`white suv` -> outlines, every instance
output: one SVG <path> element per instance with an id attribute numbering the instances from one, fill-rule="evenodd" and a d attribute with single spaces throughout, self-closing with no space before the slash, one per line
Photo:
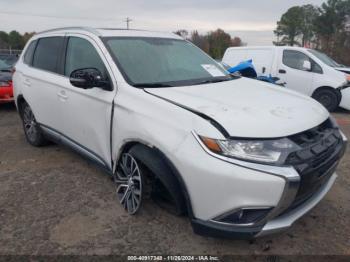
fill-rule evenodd
<path id="1" fill-rule="evenodd" d="M 275 232 L 285 229 L 316 205 L 327 193 L 336 179 L 335 169 L 345 151 L 346 139 L 325 108 L 311 98 L 261 82 L 229 75 L 221 66 L 192 44 L 173 34 L 132 30 L 77 28 L 62 28 L 39 33 L 30 40 L 16 66 L 14 77 L 15 97 L 18 110 L 23 120 L 24 132 L 29 143 L 35 146 L 42 146 L 49 140 L 65 144 L 77 151 L 101 167 L 114 178 L 117 199 L 130 215 L 137 212 L 145 195 L 150 196 L 160 205 L 177 214 L 188 214 L 195 233 L 220 237 L 250 238 Z"/>

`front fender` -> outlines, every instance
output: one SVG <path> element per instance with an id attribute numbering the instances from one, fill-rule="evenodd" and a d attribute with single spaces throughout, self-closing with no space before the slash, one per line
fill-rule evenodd
<path id="1" fill-rule="evenodd" d="M 350 86 L 348 87 L 347 87 L 341 90 L 341 94 L 342 96 L 339 106 L 345 109 L 350 110 Z"/>

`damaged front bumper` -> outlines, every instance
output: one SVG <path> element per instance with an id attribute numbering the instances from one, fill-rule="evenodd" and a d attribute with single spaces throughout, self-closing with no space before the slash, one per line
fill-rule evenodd
<path id="1" fill-rule="evenodd" d="M 279 216 L 269 221 L 263 225 L 247 227 L 237 227 L 221 224 L 216 223 L 209 221 L 203 221 L 196 219 L 192 219 L 192 225 L 194 232 L 200 235 L 207 236 L 225 238 L 245 239 L 249 239 L 256 238 L 285 231 L 286 230 L 291 227 L 294 222 L 303 216 L 316 206 L 326 195 L 333 185 L 337 177 L 338 176 L 334 173 L 325 185 L 318 190 L 312 197 L 299 206 L 294 209 Z"/>
<path id="2" fill-rule="evenodd" d="M 242 239 L 248 239 L 260 237 L 284 231 L 291 227 L 293 223 L 307 213 L 321 201 L 329 191 L 333 185 L 337 177 L 335 170 L 344 154 L 347 146 L 347 137 L 340 131 L 335 131 L 328 135 L 327 139 L 338 138 L 338 142 L 334 143 L 332 149 L 328 148 L 328 154 L 313 151 L 314 157 L 311 158 L 305 154 L 306 150 L 317 150 L 314 146 L 311 148 L 307 147 L 300 151 L 300 155 L 301 162 L 295 161 L 293 166 L 278 167 L 274 166 L 269 166 L 269 170 L 262 170 L 262 166 L 250 163 L 250 168 L 259 169 L 263 172 L 267 172 L 271 175 L 279 175 L 285 179 L 285 188 L 283 193 L 279 202 L 265 218 L 249 224 L 227 223 L 217 219 L 203 220 L 195 218 L 192 219 L 192 226 L 195 233 L 206 236 Z"/>

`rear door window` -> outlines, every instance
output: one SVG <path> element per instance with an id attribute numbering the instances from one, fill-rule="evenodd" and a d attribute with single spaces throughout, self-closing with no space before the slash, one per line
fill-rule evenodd
<path id="1" fill-rule="evenodd" d="M 36 68 L 56 73 L 58 73 L 58 65 L 63 44 L 65 38 L 61 37 L 46 37 L 48 38 L 43 38 L 39 39 L 34 55 L 33 60 L 33 66 Z"/>
<path id="2" fill-rule="evenodd" d="M 29 45 L 24 56 L 24 63 L 29 65 L 33 64 L 32 63 L 33 56 L 37 41 L 35 40 L 36 41 L 32 41 Z"/>

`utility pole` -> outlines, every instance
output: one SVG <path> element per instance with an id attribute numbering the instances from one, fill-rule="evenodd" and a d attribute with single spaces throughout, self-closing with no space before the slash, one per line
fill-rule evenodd
<path id="1" fill-rule="evenodd" d="M 130 22 L 134 21 L 128 17 L 123 21 L 125 21 L 127 26 L 127 30 L 129 30 L 130 27 L 129 26 Z"/>

